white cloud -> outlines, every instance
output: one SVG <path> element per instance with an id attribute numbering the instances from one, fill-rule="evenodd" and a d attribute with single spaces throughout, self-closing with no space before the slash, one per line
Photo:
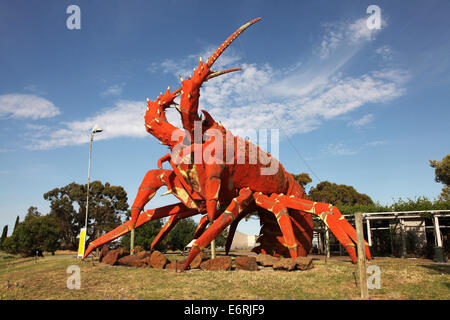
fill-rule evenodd
<path id="1" fill-rule="evenodd" d="M 201 96 L 201 105 L 208 110 L 216 120 L 221 120 L 225 126 L 232 130 L 247 128 L 280 128 L 288 135 L 307 132 L 316 129 L 322 122 L 348 113 L 366 104 L 384 102 L 394 99 L 404 93 L 403 82 L 403 77 L 397 74 L 403 71 L 390 70 L 388 73 L 376 72 L 367 73 L 359 77 L 338 77 L 324 78 L 322 84 L 314 86 L 303 94 L 287 94 L 288 90 L 280 89 L 283 93 L 283 99 L 278 98 L 277 92 L 269 90 L 278 82 L 279 75 L 267 67 L 258 68 L 252 64 L 250 74 L 234 73 L 216 82 L 212 82 L 206 84 Z M 361 125 L 372 120 L 374 116 L 367 116 L 366 118 L 355 123 Z M 294 86 L 290 90 L 301 89 L 303 88 Z"/>
<path id="2" fill-rule="evenodd" d="M 349 124 L 349 126 L 353 126 L 359 128 L 364 126 L 374 121 L 374 115 L 372 114 L 367 114 L 365 115 L 359 119 L 352 121 Z"/>
<path id="3" fill-rule="evenodd" d="M 205 61 L 209 58 L 217 47 L 209 46 L 200 52 L 195 54 L 191 54 L 178 60 L 170 59 L 164 59 L 161 63 L 153 62 L 147 69 L 149 72 L 156 73 L 162 72 L 167 74 L 171 74 L 178 79 L 180 74 L 185 79 L 189 77 L 193 72 L 193 68 L 198 66 L 200 57 Z M 214 70 L 222 70 L 224 67 L 229 66 L 241 59 L 241 57 L 234 49 L 229 47 L 216 61 L 214 64 Z"/>
<path id="4" fill-rule="evenodd" d="M 336 54 L 336 51 L 349 50 L 349 47 L 352 47 L 361 45 L 368 41 L 374 40 L 376 34 L 380 31 L 377 29 L 368 29 L 366 22 L 366 18 L 360 18 L 350 23 L 348 22 L 343 22 L 327 23 L 323 24 L 325 31 L 319 46 L 315 51 L 317 52 L 321 59 L 327 59 Z M 383 21 L 381 25 L 386 26 L 386 21 Z"/>
<path id="5" fill-rule="evenodd" d="M 118 96 L 119 96 L 122 94 L 124 83 L 120 83 L 122 84 L 116 84 L 112 85 L 102 92 L 99 94 L 103 97 Z"/>
<path id="6" fill-rule="evenodd" d="M 374 31 L 367 29 L 364 19 L 358 19 L 350 24 L 329 25 L 322 42 L 321 48 L 328 50 L 326 59 L 320 56 L 314 56 L 308 61 L 295 61 L 291 67 L 276 69 L 267 63 L 263 65 L 242 63 L 237 65 L 241 57 L 230 48 L 219 59 L 214 66 L 215 70 L 239 66 L 244 70 L 212 79 L 202 86 L 200 108 L 208 111 L 216 120 L 221 122 L 236 135 L 244 135 L 248 129 L 273 129 L 278 128 L 283 131 L 280 136 L 309 132 L 318 128 L 325 122 L 353 111 L 368 104 L 388 102 L 405 93 L 405 84 L 409 77 L 408 72 L 393 68 L 373 70 L 354 76 L 343 76 L 339 70 L 362 48 L 361 44 L 374 39 Z M 142 115 L 145 110 L 145 102 L 137 101 L 119 101 L 113 106 L 85 120 L 63 123 L 59 129 L 45 132 L 46 138 L 35 139 L 33 148 L 42 149 L 83 143 L 88 142 L 91 128 L 95 124 L 99 124 L 104 130 L 97 139 L 109 139 L 119 137 L 146 137 Z M 197 65 L 200 54 L 191 54 L 181 61 L 167 59 L 158 64 L 152 64 L 148 71 L 170 73 L 177 77 L 180 73 L 185 76 Z M 339 144 L 330 144 L 324 150 L 330 154 L 350 155 L 358 152 Z M 354 121 L 351 125 L 362 126 L 373 121 L 374 116 L 370 113 L 360 119 Z M 168 109 L 168 120 L 180 128 L 178 112 Z M 203 59 L 211 54 L 214 49 L 212 46 L 204 50 Z"/>
<path id="7" fill-rule="evenodd" d="M 386 141 L 378 140 L 376 141 L 372 141 L 367 143 L 366 145 L 369 146 L 377 146 L 386 144 Z"/>
<path id="8" fill-rule="evenodd" d="M 0 117 L 25 118 L 30 118 L 34 120 L 39 119 L 53 117 L 60 114 L 60 111 L 53 103 L 46 99 L 32 94 L 6 94 L 4 95 L 0 95 Z"/>
<path id="9" fill-rule="evenodd" d="M 380 55 L 384 62 L 385 61 L 391 61 L 393 58 L 393 52 L 390 46 L 386 45 L 383 46 L 378 48 L 374 51 L 379 55 Z"/>
<path id="10" fill-rule="evenodd" d="M 147 134 L 145 130 L 143 115 L 146 105 L 145 101 L 118 101 L 116 105 L 110 108 L 106 108 L 96 115 L 85 120 L 62 123 L 60 127 L 55 129 L 51 129 L 47 127 L 37 128 L 33 128 L 39 139 L 32 140 L 32 144 L 28 145 L 28 149 L 47 149 L 64 146 L 81 144 L 89 142 L 91 131 L 94 125 L 98 124 L 104 131 L 96 135 L 96 140 L 110 139 L 120 137 L 143 137 Z"/>
<path id="11" fill-rule="evenodd" d="M 43 95 L 47 94 L 37 85 L 35 84 L 31 84 L 24 87 L 24 90 L 32 93 L 38 95 Z"/>
<path id="12" fill-rule="evenodd" d="M 344 144 L 342 143 L 330 143 L 323 148 L 321 149 L 321 153 L 326 156 L 345 156 L 357 154 L 359 151 L 358 149 L 354 149 L 350 148 Z"/>

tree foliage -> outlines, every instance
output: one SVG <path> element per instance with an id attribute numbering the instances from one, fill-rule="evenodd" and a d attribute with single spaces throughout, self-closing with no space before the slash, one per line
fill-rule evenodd
<path id="1" fill-rule="evenodd" d="M 293 178 L 304 188 L 305 188 L 305 186 L 311 182 L 312 182 L 312 180 L 309 175 L 310 174 L 305 173 L 302 173 L 298 174 L 292 174 Z"/>
<path id="2" fill-rule="evenodd" d="M 4 242 L 3 248 L 9 253 L 16 254 L 21 254 L 25 256 L 34 255 L 35 251 L 38 250 L 52 252 L 56 251 L 59 246 L 60 233 L 56 219 L 48 215 L 40 216 L 27 215 L 27 218 L 22 222 L 17 225 L 16 229 L 11 236 L 7 238 Z"/>
<path id="3" fill-rule="evenodd" d="M 62 240 L 64 247 L 75 249 L 77 246 L 77 239 L 81 228 L 85 226 L 86 204 L 86 199 L 87 191 L 86 186 L 73 182 L 63 187 L 54 189 L 44 194 L 44 199 L 50 201 L 50 215 L 58 221 L 60 231 L 62 232 Z M 88 224 L 87 236 L 89 242 L 106 231 L 109 231 L 121 223 L 121 218 L 128 210 L 127 195 L 122 186 L 112 186 L 108 182 L 104 185 L 99 181 L 94 181 L 90 186 L 89 201 Z"/>
<path id="4" fill-rule="evenodd" d="M 5 225 L 3 229 L 1 238 L 0 239 L 0 249 L 2 249 L 4 240 L 7 238 L 8 229 L 8 225 Z"/>
<path id="5" fill-rule="evenodd" d="M 183 250 L 189 243 L 193 238 L 194 233 L 196 229 L 197 225 L 192 218 L 187 218 L 185 219 L 181 219 L 169 233 L 165 241 L 165 245 L 173 250 Z"/>
<path id="6" fill-rule="evenodd" d="M 372 200 L 368 195 L 357 192 L 354 187 L 342 184 L 338 185 L 338 184 L 327 181 L 323 181 L 318 184 L 310 190 L 308 197 L 311 200 L 320 202 L 329 203 L 338 206 L 352 206 L 356 204 L 364 205 L 368 205 L 373 204 Z"/>
<path id="7" fill-rule="evenodd" d="M 27 214 L 25 218 L 25 220 L 33 218 L 36 218 L 41 216 L 41 214 L 36 207 L 32 206 L 31 205 L 27 211 Z"/>
<path id="8" fill-rule="evenodd" d="M 443 183 L 445 185 L 442 190 L 440 197 L 445 200 L 450 200 L 450 154 L 448 154 L 440 161 L 434 160 L 430 160 L 430 166 L 435 169 L 435 181 L 439 183 Z"/>
<path id="9" fill-rule="evenodd" d="M 430 160 L 430 166 L 435 169 L 435 180 L 436 182 L 445 184 L 446 186 L 450 186 L 450 154 L 448 154 L 440 161 L 434 160 Z"/>
<path id="10" fill-rule="evenodd" d="M 20 222 L 20 219 L 19 215 L 18 215 L 15 222 L 13 231 L 13 233 Z"/>
<path id="11" fill-rule="evenodd" d="M 155 220 L 147 223 L 141 226 L 135 230 L 135 246 L 142 246 L 145 250 L 149 250 L 154 239 L 161 229 L 163 225 L 162 220 Z M 121 242 L 122 246 L 129 248 L 130 246 L 130 233 L 128 233 L 121 238 Z M 163 245 L 159 244 L 155 249 L 159 251 L 163 250 Z"/>
<path id="12" fill-rule="evenodd" d="M 338 206 L 338 207 L 342 214 L 346 215 L 349 214 L 353 214 L 357 212 L 392 212 L 415 211 L 440 210 L 450 210 L 450 200 L 446 200 L 439 198 L 431 200 L 424 196 L 420 196 L 413 199 L 409 198 L 405 200 L 401 198 L 397 199 L 390 205 L 383 205 L 378 203 L 366 204 L 368 205 L 360 204 L 356 204 L 352 206 Z"/>

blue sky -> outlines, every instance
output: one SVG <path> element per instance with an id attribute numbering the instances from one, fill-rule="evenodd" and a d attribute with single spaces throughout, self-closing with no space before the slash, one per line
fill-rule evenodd
<path id="1" fill-rule="evenodd" d="M 450 88 L 450 26 L 448 1 L 68 1 L 8 1 L 0 0 L 0 227 L 8 223 L 11 231 L 17 214 L 23 219 L 29 206 L 35 206 L 43 213 L 49 213 L 49 203 L 42 198 L 45 192 L 72 182 L 87 183 L 90 128 L 96 123 L 105 129 L 94 140 L 91 179 L 123 186 L 128 193 L 130 206 L 145 172 L 155 168 L 157 159 L 168 152 L 156 139 L 145 132 L 142 114 L 145 110 L 147 96 L 153 99 L 169 85 L 174 89 L 180 85 L 178 74 L 188 76 L 200 56 L 206 57 L 239 26 L 257 17 L 263 19 L 243 33 L 216 63 L 216 68 L 243 67 L 243 71 L 213 79 L 203 87 L 200 105 L 236 134 L 245 134 L 245 129 L 280 129 L 279 159 L 288 172 L 308 172 L 313 179 L 311 187 L 324 180 L 350 185 L 382 204 L 390 204 L 393 199 L 423 196 L 435 198 L 443 187 L 434 181 L 434 172 L 427 162 L 431 159 L 440 160 L 449 152 Z M 68 30 L 66 8 L 74 3 L 81 8 L 81 30 Z M 366 22 L 370 15 L 365 11 L 370 4 L 381 8 L 381 29 L 368 29 Z M 175 198 L 156 196 L 146 207 L 151 208 L 176 202 Z M 258 221 L 241 223 L 238 230 L 251 234 L 259 233 Z M 178 115 L 171 111 L 168 118 L 177 125 Z"/>

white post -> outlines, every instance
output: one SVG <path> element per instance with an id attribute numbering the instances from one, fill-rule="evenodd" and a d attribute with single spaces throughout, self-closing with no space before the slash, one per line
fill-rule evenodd
<path id="1" fill-rule="evenodd" d="M 437 216 L 435 214 L 433 217 L 434 220 L 435 236 L 437 244 L 437 247 L 442 247 L 442 240 L 440 231 L 439 220 Z"/>
<path id="2" fill-rule="evenodd" d="M 368 244 L 370 248 L 372 245 L 371 230 L 370 221 L 367 217 L 366 219 L 366 223 L 368 238 Z"/>
<path id="3" fill-rule="evenodd" d="M 329 234 L 329 229 L 330 228 L 326 227 L 325 235 L 326 247 L 326 257 L 329 258 L 330 256 L 330 251 Z"/>
<path id="4" fill-rule="evenodd" d="M 214 259 L 216 258 L 216 250 L 215 239 L 213 239 L 210 244 L 211 246 L 211 258 Z M 210 224 L 214 223 L 213 222 L 213 220 L 210 220 Z"/>
<path id="5" fill-rule="evenodd" d="M 404 223 L 403 219 L 399 219 L 400 229 L 401 234 L 402 250 L 402 258 L 405 258 L 406 256 L 406 237 Z"/>
<path id="6" fill-rule="evenodd" d="M 216 258 L 216 251 L 215 240 L 214 238 L 211 242 L 211 258 L 214 259 Z"/>

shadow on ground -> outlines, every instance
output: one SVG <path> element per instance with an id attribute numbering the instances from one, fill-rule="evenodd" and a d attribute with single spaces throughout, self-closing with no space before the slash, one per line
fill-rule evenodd
<path id="1" fill-rule="evenodd" d="M 431 270 L 432 270 L 436 273 L 438 273 L 442 274 L 442 273 L 446 274 L 450 274 L 450 264 L 441 264 L 435 263 L 437 264 L 422 265 L 420 266 Z M 449 282 L 445 284 L 448 286 L 450 286 Z"/>

